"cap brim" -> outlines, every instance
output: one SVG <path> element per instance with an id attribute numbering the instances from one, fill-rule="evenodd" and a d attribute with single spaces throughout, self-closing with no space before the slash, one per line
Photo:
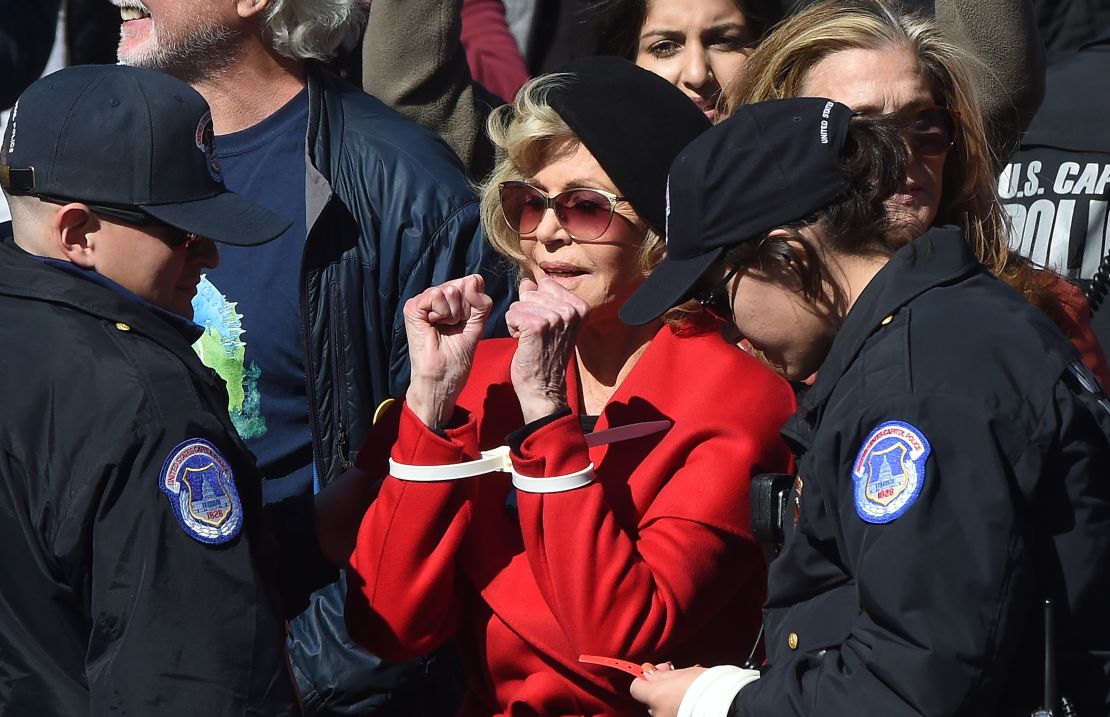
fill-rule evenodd
<path id="1" fill-rule="evenodd" d="M 224 192 L 211 197 L 184 203 L 149 205 L 144 205 L 140 208 L 150 216 L 173 227 L 200 235 L 220 243 L 242 246 L 252 246 L 262 244 L 277 238 L 291 226 L 292 222 L 232 192 Z"/>
<path id="2" fill-rule="evenodd" d="M 716 248 L 707 254 L 683 260 L 674 260 L 668 257 L 661 262 L 619 310 L 619 317 L 624 323 L 634 326 L 646 324 L 658 318 L 671 308 L 681 303 L 688 298 L 697 283 L 705 273 L 724 254 L 725 248 Z"/>

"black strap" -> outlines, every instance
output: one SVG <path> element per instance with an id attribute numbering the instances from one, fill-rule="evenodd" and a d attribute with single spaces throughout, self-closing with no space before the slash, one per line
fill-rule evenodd
<path id="1" fill-rule="evenodd" d="M 35 174 L 33 166 L 25 169 L 20 169 L 12 168 L 5 164 L 0 164 L 0 187 L 13 191 L 32 192 L 35 187 Z"/>

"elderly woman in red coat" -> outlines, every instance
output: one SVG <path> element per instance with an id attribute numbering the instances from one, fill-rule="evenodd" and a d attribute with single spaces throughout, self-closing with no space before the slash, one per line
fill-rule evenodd
<path id="1" fill-rule="evenodd" d="M 757 637 L 765 580 L 764 564 L 749 525 L 748 488 L 752 475 L 786 469 L 790 457 L 777 432 L 793 407 L 789 384 L 711 330 L 698 331 L 696 317 L 632 328 L 619 321 L 616 311 L 662 256 L 667 166 L 684 144 L 709 126 L 699 111 L 666 81 L 617 58 L 592 58 L 572 64 L 567 73 L 534 79 L 489 124 L 501 156 L 481 200 L 490 240 L 521 270 L 520 298 L 505 316 L 511 338 L 480 341 L 491 303 L 476 275 L 424 291 L 404 307 L 413 375 L 405 401 L 378 421 L 360 451 L 357 469 L 369 478 L 388 475 L 362 521 L 353 555 L 347 617 L 353 636 L 387 659 L 415 656 L 454 638 L 469 674 L 463 715 L 610 715 L 643 713 L 627 695 L 629 677 L 614 669 L 578 661 L 583 653 L 643 662 L 661 656 L 698 662 L 742 660 Z"/>

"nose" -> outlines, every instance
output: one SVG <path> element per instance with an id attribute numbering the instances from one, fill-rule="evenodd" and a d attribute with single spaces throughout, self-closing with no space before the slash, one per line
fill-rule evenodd
<path id="1" fill-rule="evenodd" d="M 712 69 L 709 63 L 707 52 L 702 45 L 692 42 L 686 45 L 680 80 L 684 86 L 694 90 L 701 90 L 716 84 Z"/>
<path id="2" fill-rule="evenodd" d="M 220 261 L 219 250 L 215 242 L 207 238 L 202 238 L 198 245 L 189 249 L 192 261 L 198 265 L 203 269 L 212 269 L 219 265 Z"/>
<path id="3" fill-rule="evenodd" d="M 548 207 L 545 211 L 538 226 L 532 234 L 532 237 L 537 241 L 544 244 L 561 243 L 570 243 L 573 239 L 558 220 L 554 207 Z"/>

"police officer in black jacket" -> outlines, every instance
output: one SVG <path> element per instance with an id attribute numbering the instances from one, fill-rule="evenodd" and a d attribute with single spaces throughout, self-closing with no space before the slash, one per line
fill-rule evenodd
<path id="1" fill-rule="evenodd" d="M 219 261 L 214 241 L 244 245 L 260 244 L 284 232 L 287 222 L 225 190 L 216 160 L 204 142 L 208 107 L 199 95 L 179 80 L 149 71 L 113 65 L 64 69 L 31 85 L 18 103 L 0 149 L 0 183 L 11 204 L 14 223 L 0 227 L 0 412 L 0 566 L 0 715 L 293 715 L 301 713 L 284 652 L 284 622 L 329 575 L 314 536 L 273 534 L 265 526 L 312 526 L 312 503 L 279 504 L 263 519 L 260 494 L 262 477 L 228 417 L 224 383 L 201 363 L 190 346 L 202 330 L 192 322 L 192 298 L 201 272 Z"/>
<path id="2" fill-rule="evenodd" d="M 910 243 L 905 222 L 888 222 L 883 202 L 905 185 L 907 144 L 928 140 L 904 117 L 854 117 L 846 106 L 816 97 L 750 105 L 691 144 L 671 166 L 668 258 L 621 311 L 626 321 L 644 322 L 692 296 L 727 320 L 795 380 L 818 372 L 783 431 L 798 461 L 785 519 L 785 546 L 770 568 L 765 618 L 767 663 L 764 668 L 658 669 L 632 685 L 633 694 L 662 715 L 747 717 L 869 715 L 1029 715 L 1040 706 L 1055 714 L 1106 715 L 1110 702 L 1110 403 L 1069 342 L 1040 311 L 985 270 L 973 257 L 958 228 L 934 228 Z M 1053 605 L 1054 627 L 1046 641 L 1044 602 Z M 1046 651 L 1056 670 L 1046 676 Z"/>

